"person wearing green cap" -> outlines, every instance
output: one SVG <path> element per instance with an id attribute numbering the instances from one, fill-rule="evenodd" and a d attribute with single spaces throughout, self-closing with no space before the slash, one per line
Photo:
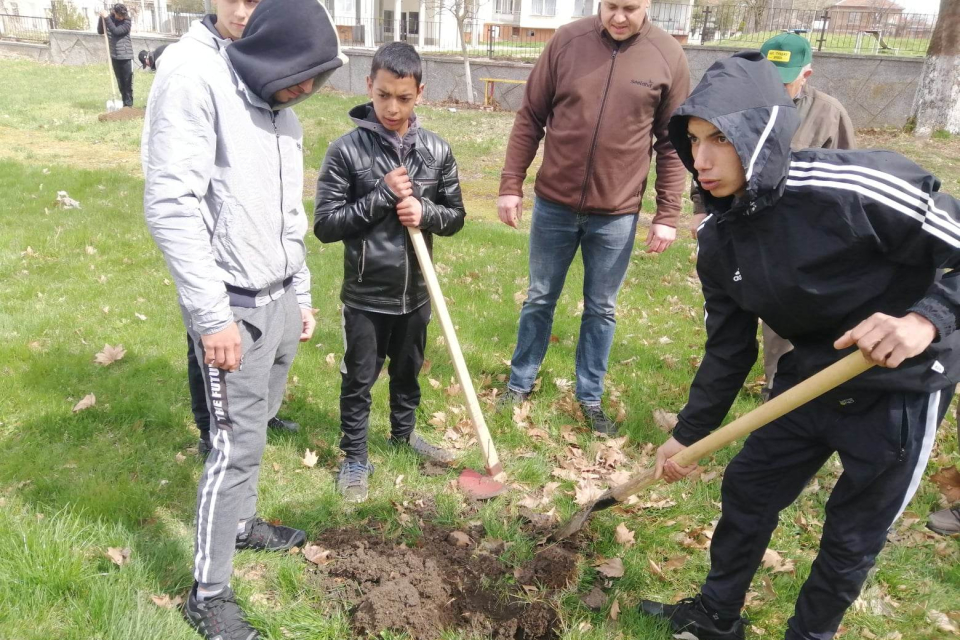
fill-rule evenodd
<path id="1" fill-rule="evenodd" d="M 855 149 L 855 135 L 852 122 L 846 110 L 838 100 L 822 91 L 805 85 L 812 74 L 812 51 L 809 41 L 800 35 L 788 32 L 773 37 L 764 42 L 760 49 L 762 55 L 776 66 L 785 88 L 796 106 L 800 121 L 799 127 L 791 140 L 791 148 L 795 150 L 810 148 L 837 149 Z M 771 394 L 779 360 L 794 347 L 789 342 L 778 335 L 764 322 L 762 328 L 765 380 L 765 386 L 761 393 L 765 401 Z M 694 205 L 694 218 L 692 227 L 694 238 L 706 215 L 706 210 L 698 188 L 692 183 L 690 195 Z"/>

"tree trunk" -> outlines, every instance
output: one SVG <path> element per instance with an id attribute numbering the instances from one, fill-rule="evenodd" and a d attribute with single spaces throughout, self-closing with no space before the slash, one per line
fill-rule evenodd
<path id="1" fill-rule="evenodd" d="M 458 16 L 457 23 L 460 39 L 464 65 L 464 76 L 466 89 L 467 103 L 474 104 L 474 95 L 470 63 L 465 35 L 465 24 L 467 19 L 466 15 L 462 17 Z"/>
<path id="2" fill-rule="evenodd" d="M 945 130 L 952 134 L 960 134 L 960 0 L 941 0 L 939 15 L 930 43 L 913 107 L 915 123 L 915 136 L 928 137 L 937 130 Z"/>

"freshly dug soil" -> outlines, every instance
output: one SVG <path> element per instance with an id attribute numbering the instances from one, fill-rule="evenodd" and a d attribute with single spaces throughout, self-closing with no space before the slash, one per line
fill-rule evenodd
<path id="1" fill-rule="evenodd" d="M 142 119 L 145 115 L 145 109 L 141 108 L 128 107 L 124 107 L 116 112 L 106 112 L 98 115 L 98 120 L 101 122 L 110 122 L 125 121 L 137 119 Z"/>
<path id="2" fill-rule="evenodd" d="M 314 585 L 351 612 L 353 628 L 357 637 L 374 636 L 384 631 L 405 632 L 418 640 L 438 640 L 444 630 L 456 630 L 469 636 L 499 640 L 553 640 L 559 636 L 559 621 L 554 603 L 556 593 L 575 580 L 578 555 L 567 547 L 545 547 L 529 562 L 515 570 L 505 565 L 495 555 L 503 550 L 503 542 L 482 539 L 483 529 L 476 527 L 464 532 L 470 537 L 470 544 L 461 547 L 463 536 L 451 536 L 451 531 L 425 521 L 421 526 L 423 534 L 414 547 L 408 547 L 383 537 L 378 532 L 347 530 L 329 531 L 318 538 L 314 543 L 333 552 L 327 563 L 315 568 Z M 507 585 L 505 579 L 512 575 L 516 578 L 516 586 Z M 535 598 L 519 598 L 525 591 L 534 592 Z"/>

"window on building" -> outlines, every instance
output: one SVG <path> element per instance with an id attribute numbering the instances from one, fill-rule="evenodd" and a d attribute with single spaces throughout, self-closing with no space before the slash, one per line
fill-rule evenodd
<path id="1" fill-rule="evenodd" d="M 503 14 L 512 14 L 519 11 L 519 0 L 496 0 L 495 7 L 496 13 Z"/>
<path id="2" fill-rule="evenodd" d="M 532 0 L 532 15 L 551 16 L 556 16 L 556 0 Z"/>

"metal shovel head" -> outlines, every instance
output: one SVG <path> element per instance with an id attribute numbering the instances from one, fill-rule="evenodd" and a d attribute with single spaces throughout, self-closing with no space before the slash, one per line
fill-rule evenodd
<path id="1" fill-rule="evenodd" d="M 487 500 L 502 494 L 507 490 L 507 486 L 495 480 L 489 476 L 482 474 L 472 469 L 465 469 L 458 478 L 458 485 L 461 491 L 468 496 L 476 500 Z"/>
<path id="2" fill-rule="evenodd" d="M 107 100 L 107 111 L 112 113 L 118 111 L 122 109 L 122 101 L 118 100 Z"/>

